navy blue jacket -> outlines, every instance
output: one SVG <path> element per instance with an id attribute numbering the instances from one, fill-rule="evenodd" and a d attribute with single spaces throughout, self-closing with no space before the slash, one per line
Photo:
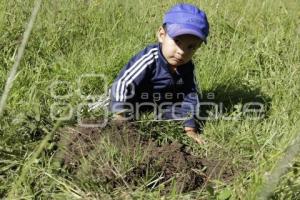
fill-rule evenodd
<path id="1" fill-rule="evenodd" d="M 113 113 L 122 112 L 126 110 L 132 112 L 137 112 L 137 105 L 150 103 L 152 105 L 160 105 L 162 109 L 156 112 L 161 119 L 176 119 L 180 118 L 184 120 L 184 126 L 196 128 L 197 127 L 196 120 L 197 106 L 199 102 L 199 99 L 196 81 L 194 74 L 194 65 L 191 61 L 177 68 L 176 72 L 172 72 L 168 64 L 161 51 L 161 45 L 157 43 L 148 46 L 143 50 L 134 56 L 123 68 L 114 82 L 111 89 L 111 101 L 110 108 Z"/>

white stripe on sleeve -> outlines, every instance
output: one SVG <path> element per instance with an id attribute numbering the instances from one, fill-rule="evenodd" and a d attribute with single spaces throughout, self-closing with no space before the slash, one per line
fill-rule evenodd
<path id="1" fill-rule="evenodd" d="M 125 83 L 124 84 L 124 79 L 128 78 L 129 75 L 129 77 L 133 74 L 131 73 L 135 73 L 135 71 L 137 71 L 140 65 L 141 64 L 152 58 L 153 58 L 153 53 L 158 51 L 158 48 L 152 48 L 148 53 L 144 55 L 133 64 L 130 68 L 126 70 L 122 76 L 118 81 L 116 89 L 116 101 L 121 101 L 122 95 L 124 93 L 120 92 L 122 91 L 122 87 Z"/>
<path id="2" fill-rule="evenodd" d="M 138 72 L 135 73 L 133 77 L 129 80 L 125 79 L 125 81 L 128 81 L 123 83 L 125 83 L 125 87 L 121 88 L 123 89 L 127 88 L 127 86 L 133 82 L 133 81 L 143 70 L 154 62 L 153 58 L 152 60 L 149 61 L 143 65 L 144 66 L 140 68 Z M 121 101 L 125 101 L 126 99 L 126 91 L 122 92 L 123 95 L 121 97 Z M 158 57 L 156 54 L 155 56 L 156 60 Z"/>

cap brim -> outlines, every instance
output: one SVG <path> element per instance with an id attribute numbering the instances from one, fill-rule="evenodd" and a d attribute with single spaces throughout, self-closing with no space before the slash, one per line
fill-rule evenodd
<path id="1" fill-rule="evenodd" d="M 193 35 L 199 38 L 205 42 L 206 44 L 207 42 L 206 38 L 197 27 L 191 25 L 181 24 L 168 24 L 167 27 L 167 31 L 168 35 L 172 38 L 174 38 L 181 35 Z"/>

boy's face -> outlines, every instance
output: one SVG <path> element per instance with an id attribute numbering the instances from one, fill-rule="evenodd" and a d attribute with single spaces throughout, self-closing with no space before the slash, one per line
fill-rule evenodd
<path id="1" fill-rule="evenodd" d="M 167 61 L 172 67 L 176 67 L 185 64 L 190 61 L 192 57 L 196 51 L 201 45 L 203 41 L 199 38 L 195 36 L 191 35 L 180 35 L 173 39 L 169 36 L 163 28 L 161 26 L 158 32 L 158 39 L 159 41 L 162 45 L 162 52 L 164 56 Z"/>

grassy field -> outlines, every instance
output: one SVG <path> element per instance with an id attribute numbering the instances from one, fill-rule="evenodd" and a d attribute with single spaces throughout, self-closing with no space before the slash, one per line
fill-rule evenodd
<path id="1" fill-rule="evenodd" d="M 300 113 L 300 4 L 295 0 L 251 0 L 220 0 L 187 1 L 200 7 L 206 11 L 211 27 L 211 33 L 207 45 L 198 50 L 195 56 L 196 73 L 204 100 L 210 99 L 214 102 L 223 105 L 223 113 L 205 123 L 203 134 L 208 143 L 199 147 L 181 134 L 181 126 L 177 124 L 146 121 L 138 123 L 136 130 L 142 133 L 156 133 L 158 141 L 163 144 L 175 140 L 189 147 L 193 155 L 221 164 L 223 172 L 229 169 L 233 171 L 228 180 L 218 176 L 211 178 L 200 188 L 187 192 L 179 192 L 175 187 L 169 192 L 164 192 L 163 186 L 148 189 L 141 183 L 135 186 L 126 183 L 112 189 L 102 184 L 96 173 L 92 173 L 94 168 L 102 168 L 104 163 L 113 163 L 120 173 L 120 177 L 139 162 L 143 156 L 143 149 L 138 149 L 136 155 L 127 157 L 114 147 L 109 139 L 93 145 L 93 149 L 87 157 L 81 158 L 81 165 L 74 174 L 60 166 L 57 156 L 65 147 L 60 139 L 65 137 L 58 132 L 63 127 L 72 127 L 77 124 L 79 105 L 92 101 L 86 97 L 103 93 L 103 77 L 89 76 L 103 74 L 110 85 L 119 71 L 133 55 L 148 44 L 156 42 L 156 32 L 161 23 L 164 12 L 177 1 L 138 0 L 111 1 L 91 0 L 54 0 L 43 1 L 10 92 L 5 109 L 0 121 L 0 198 L 23 199 L 201 199 L 263 199 L 272 191 L 271 199 L 300 199 L 300 173 L 299 140 L 300 130 L 298 125 Z M 20 44 L 34 4 L 33 0 L 21 1 L 0 0 L 0 94 L 2 94 Z M 265 108 L 261 116 L 245 115 L 242 109 L 249 102 L 258 102 Z M 114 129 L 105 129 L 101 132 L 108 133 Z M 56 120 L 63 117 L 67 120 Z"/>

